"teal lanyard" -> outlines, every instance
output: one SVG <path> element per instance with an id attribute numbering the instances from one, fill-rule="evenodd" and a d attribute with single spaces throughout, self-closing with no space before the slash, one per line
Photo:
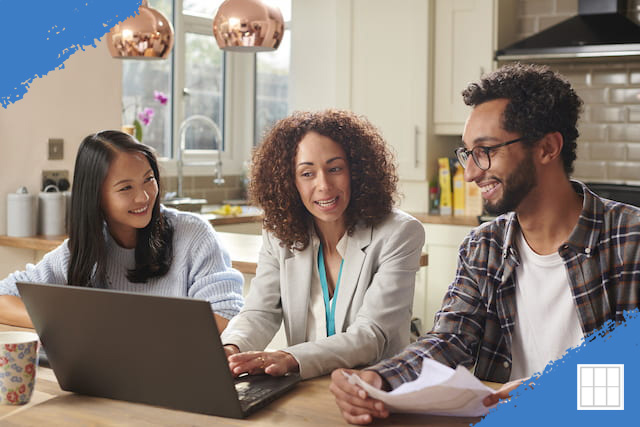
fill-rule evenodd
<path id="1" fill-rule="evenodd" d="M 334 297 L 330 300 L 323 253 L 322 244 L 320 244 L 318 256 L 318 267 L 324 300 L 327 332 L 327 336 L 331 336 L 335 334 L 335 310 L 339 285 L 341 277 L 344 259 L 341 261 L 339 274 L 333 296 Z"/>

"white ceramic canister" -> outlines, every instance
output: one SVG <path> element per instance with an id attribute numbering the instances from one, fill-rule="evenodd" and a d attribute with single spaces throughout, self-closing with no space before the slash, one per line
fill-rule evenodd
<path id="1" fill-rule="evenodd" d="M 7 235 L 13 237 L 30 237 L 36 235 L 35 197 L 27 192 L 26 187 L 20 187 L 16 193 L 11 193 L 7 194 Z"/>
<path id="2" fill-rule="evenodd" d="M 66 200 L 63 193 L 58 191 L 57 187 L 53 186 L 48 186 L 45 191 L 39 193 L 39 233 L 46 236 L 57 236 L 66 234 L 65 222 L 66 208 Z M 51 188 L 55 188 L 54 192 L 46 192 Z"/>

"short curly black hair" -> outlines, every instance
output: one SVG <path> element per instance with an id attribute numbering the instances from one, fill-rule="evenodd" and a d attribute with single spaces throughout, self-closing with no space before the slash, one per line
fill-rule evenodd
<path id="1" fill-rule="evenodd" d="M 394 158 L 380 132 L 365 118 L 348 111 L 330 109 L 318 112 L 296 112 L 276 123 L 253 153 L 249 189 L 249 199 L 264 210 L 264 228 L 275 235 L 287 247 L 302 250 L 309 244 L 312 216 L 305 207 L 295 185 L 294 161 L 299 143 L 308 132 L 315 132 L 331 139 L 340 145 L 346 153 L 351 179 L 351 197 L 345 213 L 345 224 L 350 235 L 358 222 L 371 227 L 381 222 L 391 211 L 395 202 L 398 180 Z"/>
<path id="2" fill-rule="evenodd" d="M 507 131 L 516 133 L 523 137 L 530 145 L 550 132 L 559 132 L 563 138 L 562 156 L 565 173 L 569 176 L 573 171 L 573 163 L 576 158 L 576 149 L 578 136 L 577 123 L 582 108 L 583 102 L 565 78 L 547 66 L 529 64 L 513 63 L 502 67 L 497 70 L 482 77 L 479 82 L 469 84 L 462 93 L 465 105 L 476 106 L 495 99 L 508 99 L 509 103 L 505 108 L 501 126 Z"/>

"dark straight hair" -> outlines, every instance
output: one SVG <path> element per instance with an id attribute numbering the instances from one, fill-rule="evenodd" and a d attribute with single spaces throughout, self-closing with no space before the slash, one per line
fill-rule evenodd
<path id="1" fill-rule="evenodd" d="M 106 221 L 101 205 L 101 189 L 111 163 L 118 152 L 142 153 L 148 160 L 158 184 L 158 195 L 160 195 L 160 179 L 156 156 L 152 148 L 139 142 L 131 136 L 123 132 L 108 130 L 87 136 L 80 145 L 75 163 L 69 220 L 69 240 L 68 244 L 70 253 L 67 281 L 69 285 L 82 286 L 105 287 L 107 282 L 105 261 L 106 257 Z M 145 283 L 148 279 L 166 274 L 170 267 L 173 255 L 172 247 L 173 227 L 166 217 L 160 210 L 160 197 L 158 196 L 153 206 L 151 220 L 145 228 L 138 230 L 135 251 L 135 267 L 127 272 L 128 279 L 135 283 Z"/>

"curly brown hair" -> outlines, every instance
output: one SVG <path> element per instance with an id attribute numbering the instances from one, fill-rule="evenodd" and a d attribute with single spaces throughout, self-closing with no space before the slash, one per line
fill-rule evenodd
<path id="1" fill-rule="evenodd" d="M 513 63 L 502 67 L 482 78 L 479 82 L 470 84 L 462 93 L 465 104 L 473 107 L 493 99 L 507 98 L 509 102 L 504 111 L 502 127 L 507 131 L 517 133 L 525 138 L 526 143 L 532 144 L 551 132 L 561 132 L 564 141 L 561 154 L 565 171 L 568 176 L 573 170 L 573 162 L 576 158 L 577 139 L 579 135 L 577 128 L 577 124 L 583 103 L 566 78 L 546 66 L 530 64 Z"/>
<path id="2" fill-rule="evenodd" d="M 391 211 L 395 201 L 398 180 L 394 158 L 381 134 L 366 118 L 347 111 L 329 109 L 318 112 L 296 112 L 276 123 L 253 153 L 248 193 L 251 202 L 261 207 L 264 211 L 263 227 L 280 239 L 286 247 L 302 250 L 309 244 L 312 216 L 304 206 L 295 184 L 294 165 L 298 144 L 305 135 L 312 131 L 331 139 L 344 148 L 350 170 L 351 197 L 345 213 L 345 223 L 348 233 L 352 234 L 358 222 L 370 227 L 382 221 Z"/>

